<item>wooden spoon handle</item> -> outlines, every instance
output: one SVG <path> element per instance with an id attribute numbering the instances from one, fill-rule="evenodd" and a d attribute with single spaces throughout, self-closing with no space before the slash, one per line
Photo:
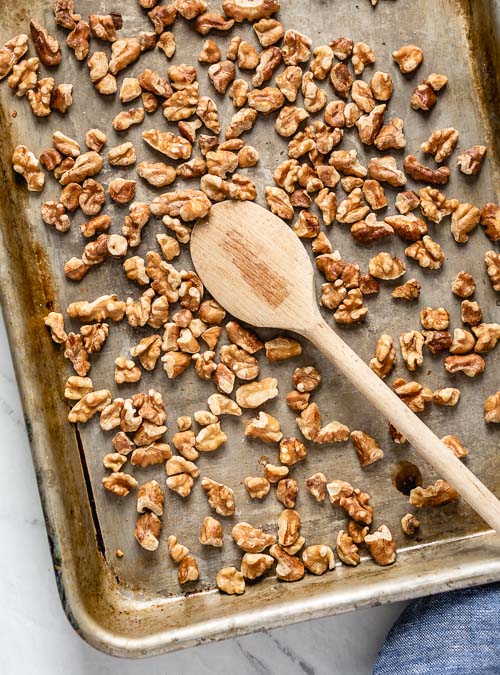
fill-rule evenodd
<path id="1" fill-rule="evenodd" d="M 406 437 L 414 448 L 435 468 L 439 475 L 452 485 L 480 516 L 498 533 L 500 532 L 500 502 L 495 496 L 438 438 L 406 405 L 359 357 L 320 317 L 314 324 L 303 331 L 304 336 L 316 345 L 344 374 L 357 389 L 401 433 Z"/>

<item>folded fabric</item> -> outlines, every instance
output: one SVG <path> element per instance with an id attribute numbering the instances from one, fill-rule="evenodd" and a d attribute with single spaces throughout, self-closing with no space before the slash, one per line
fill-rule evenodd
<path id="1" fill-rule="evenodd" d="M 379 654 L 372 675 L 500 675 L 500 583 L 486 586 L 441 594 L 416 600 L 407 607 L 389 633 Z"/>

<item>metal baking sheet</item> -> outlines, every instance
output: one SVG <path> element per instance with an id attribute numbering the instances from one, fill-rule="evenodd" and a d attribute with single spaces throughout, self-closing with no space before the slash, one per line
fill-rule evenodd
<path id="1" fill-rule="evenodd" d="M 301 358 L 276 366 L 261 360 L 261 376 L 277 376 L 282 394 L 290 390 L 293 368 L 315 363 L 325 378 L 315 397 L 326 421 L 338 419 L 353 429 L 360 428 L 382 440 L 385 460 L 361 470 L 350 444 L 310 448 L 307 460 L 291 470 L 302 486 L 297 503 L 307 543 L 334 543 L 336 534 L 346 521 L 339 510 L 312 500 L 304 488 L 304 479 L 317 471 L 349 481 L 372 495 L 376 525 L 388 523 L 398 543 L 398 563 L 384 570 L 366 559 L 356 568 L 341 566 L 322 577 L 306 576 L 300 583 L 284 584 L 271 577 L 250 586 L 241 598 L 222 596 L 214 587 L 215 574 L 223 565 L 238 564 L 241 557 L 229 534 L 234 523 L 243 520 L 272 531 L 282 507 L 271 493 L 264 502 L 251 502 L 242 483 L 246 476 L 259 474 L 258 460 L 263 454 L 277 460 L 277 447 L 243 439 L 243 418 L 222 420 L 229 441 L 215 454 L 199 457 L 200 473 L 232 486 L 236 497 L 236 514 L 223 520 L 224 549 L 210 551 L 198 544 L 198 528 L 210 509 L 198 482 L 186 501 L 167 490 L 160 549 L 152 555 L 134 543 L 135 496 L 119 500 L 102 490 L 102 456 L 111 449 L 111 435 L 102 434 L 96 421 L 76 429 L 67 424 L 63 385 L 70 369 L 43 327 L 43 316 L 78 299 L 92 299 L 107 292 L 138 298 L 140 290 L 125 279 L 119 262 L 108 262 L 91 271 L 80 285 L 66 282 L 62 273 L 64 261 L 80 252 L 83 244 L 79 229 L 84 214 L 74 214 L 72 230 L 63 236 L 43 224 L 39 215 L 40 201 L 57 198 L 59 185 L 49 177 L 42 196 L 29 194 L 14 176 L 9 162 L 13 146 L 25 142 L 36 154 L 50 145 L 51 133 L 57 128 L 83 143 L 86 130 L 95 126 L 106 130 L 109 148 L 125 140 L 133 140 L 139 160 L 164 160 L 140 140 L 142 128 L 167 128 L 160 109 L 139 127 L 119 135 L 110 128 L 113 116 L 123 108 L 117 96 L 109 100 L 94 93 L 85 64 L 76 62 L 63 42 L 63 62 L 55 72 L 56 82 L 74 82 L 74 103 L 69 115 L 38 119 L 29 112 L 27 101 L 12 96 L 5 82 L 0 89 L 1 174 L 0 179 L 0 275 L 2 298 L 62 602 L 73 627 L 92 645 L 116 655 L 143 656 L 352 609 L 500 579 L 500 542 L 463 502 L 420 513 L 422 528 L 416 540 L 405 540 L 398 523 L 408 509 L 407 499 L 391 486 L 392 465 L 405 458 L 418 462 L 427 484 L 437 478 L 431 468 L 415 457 L 410 447 L 392 444 L 384 422 L 311 346 L 305 345 Z M 485 0 L 381 0 L 375 10 L 367 0 L 294 0 L 283 3 L 281 18 L 286 27 L 305 31 L 317 46 L 343 34 L 372 45 L 377 57 L 376 69 L 391 71 L 396 85 L 388 115 L 404 117 L 409 152 L 415 151 L 434 129 L 454 125 L 460 132 L 460 149 L 485 141 L 490 151 L 480 176 L 468 179 L 453 172 L 446 194 L 479 205 L 497 199 L 499 156 L 497 2 Z M 478 280 L 477 297 L 489 321 L 500 321 L 500 304 L 485 277 L 483 255 L 492 246 L 479 227 L 466 247 L 455 245 L 446 223 L 430 227 L 430 234 L 442 244 L 448 259 L 440 273 L 426 273 L 409 261 L 407 274 L 423 281 L 420 304 L 395 303 L 385 285 L 377 298 L 367 300 L 370 311 L 365 323 L 341 332 L 366 360 L 372 356 L 378 334 L 388 331 L 396 340 L 401 331 L 419 327 L 419 307 L 443 305 L 451 311 L 452 327 L 460 326 L 460 305 L 450 292 L 451 279 L 464 268 Z M 498 389 L 500 353 L 489 354 L 486 374 L 474 382 L 446 375 L 440 360 L 426 353 L 423 369 L 415 376 L 433 389 L 457 383 L 463 396 L 455 410 L 430 406 L 423 419 L 440 435 L 455 433 L 472 450 L 465 462 L 493 491 L 500 495 L 499 430 L 481 420 L 484 398 Z M 171 439 L 177 416 L 205 408 L 211 388 L 190 371 L 172 383 L 158 366 L 153 374 L 144 373 L 139 385 L 114 386 L 112 363 L 143 335 L 124 323 L 113 325 L 104 351 L 93 359 L 91 375 L 97 388 L 108 386 L 117 397 L 156 386 L 166 399 Z M 261 117 L 248 141 L 261 151 L 260 165 L 250 172 L 258 185 L 260 204 L 276 163 L 286 156 L 286 143 L 273 132 L 274 119 Z M 31 15 L 43 21 L 55 33 L 49 0 L 0 1 L 0 43 L 27 29 Z M 365 267 L 375 250 L 388 250 L 403 257 L 404 243 L 396 239 L 382 246 L 357 246 L 346 227 L 337 223 L 327 233 L 344 258 Z M 414 85 L 432 71 L 448 74 L 450 82 L 431 114 L 422 115 L 409 109 L 409 98 Z M 176 534 L 193 552 L 200 563 L 200 583 L 181 589 L 165 543 L 169 534 Z M 101 2 L 77 2 L 81 15 L 121 10 L 124 22 L 122 36 L 151 28 L 138 3 Z M 404 78 L 392 64 L 391 51 L 410 41 L 423 47 L 426 61 L 412 78 Z M 179 18 L 175 27 L 178 48 L 172 63 L 193 62 L 204 39 Z M 120 75 L 119 79 L 150 67 L 166 72 L 165 55 L 154 49 Z M 294 418 L 281 397 L 265 408 L 280 419 L 285 435 L 297 433 Z M 232 113 L 232 102 L 214 93 L 200 64 L 201 92 L 216 97 L 224 126 Z M 164 227 L 154 218 L 145 231 L 139 254 L 156 247 L 155 234 Z M 107 203 L 113 231 L 119 232 L 127 208 Z M 165 469 L 132 470 L 141 483 L 154 477 L 163 483 Z M 137 199 L 149 201 L 158 192 L 138 178 Z M 128 172 L 106 165 L 97 179 L 106 185 L 111 178 Z M 359 147 L 356 133 L 346 133 L 342 148 Z M 187 249 L 174 265 L 191 268 Z M 410 378 L 399 357 L 395 376 Z M 257 44 L 249 25 L 236 29 Z M 217 34 L 214 39 L 224 48 L 229 38 Z M 390 204 L 394 203 L 395 190 L 387 189 Z M 126 554 L 119 561 L 114 554 L 118 547 Z"/>

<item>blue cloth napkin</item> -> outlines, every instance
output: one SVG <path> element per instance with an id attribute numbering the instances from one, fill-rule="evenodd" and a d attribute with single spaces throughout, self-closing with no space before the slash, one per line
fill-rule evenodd
<path id="1" fill-rule="evenodd" d="M 407 607 L 389 633 L 379 654 L 372 675 L 500 675 L 500 582 L 486 586 L 441 594 L 416 600 Z"/>

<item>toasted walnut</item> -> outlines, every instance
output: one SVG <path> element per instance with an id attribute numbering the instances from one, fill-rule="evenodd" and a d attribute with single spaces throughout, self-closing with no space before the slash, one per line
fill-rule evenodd
<path id="1" fill-rule="evenodd" d="M 64 354 L 65 358 L 69 359 L 71 362 L 77 375 L 84 377 L 90 369 L 90 363 L 88 359 L 88 352 L 84 349 L 83 338 L 80 334 L 69 333 L 64 344 L 65 349 Z"/>
<path id="2" fill-rule="evenodd" d="M 360 561 L 360 557 L 358 552 L 358 548 L 349 534 L 343 530 L 340 530 L 337 536 L 336 545 L 337 554 L 343 563 L 352 566 L 358 565 Z"/>
<path id="3" fill-rule="evenodd" d="M 302 82 L 302 92 L 304 99 L 304 106 L 306 110 L 311 113 L 315 113 L 318 112 L 324 108 L 328 99 L 327 93 L 316 85 L 312 71 L 303 75 Z"/>
<path id="4" fill-rule="evenodd" d="M 126 496 L 130 493 L 130 491 L 136 487 L 138 483 L 134 477 L 128 474 L 120 472 L 116 472 L 110 474 L 102 479 L 102 483 L 105 489 L 114 494 L 121 497 Z"/>
<path id="5" fill-rule="evenodd" d="M 393 118 L 388 124 L 382 127 L 373 141 L 377 149 L 383 151 L 391 149 L 401 149 L 406 147 L 406 140 L 403 129 L 404 123 L 401 118 Z"/>
<path id="6" fill-rule="evenodd" d="M 290 466 L 298 462 L 306 459 L 307 451 L 306 447 L 296 436 L 280 440 L 280 462 L 285 465 Z"/>
<path id="7" fill-rule="evenodd" d="M 335 568 L 335 560 L 333 551 L 328 545 L 313 545 L 305 548 L 302 554 L 302 560 L 308 571 L 316 575 L 324 574 L 327 571 Z"/>
<path id="8" fill-rule="evenodd" d="M 469 451 L 456 436 L 452 435 L 447 435 L 442 438 L 441 442 L 445 445 L 454 453 L 457 458 L 462 458 L 468 455 Z"/>
<path id="9" fill-rule="evenodd" d="M 358 522 L 370 525 L 372 521 L 373 509 L 368 503 L 370 498 L 368 494 L 362 492 L 358 489 L 353 488 L 349 483 L 341 480 L 335 480 L 327 485 L 327 490 L 329 495 L 330 501 L 333 505 L 338 505 L 344 509 L 352 519 Z"/>
<path id="10" fill-rule="evenodd" d="M 409 500 L 411 504 L 417 507 L 437 506 L 441 506 L 457 500 L 460 494 L 449 484 L 443 480 L 439 479 L 433 484 L 425 488 L 421 487 L 417 487 L 411 490 Z"/>
<path id="11" fill-rule="evenodd" d="M 413 514 L 407 513 L 401 520 L 401 527 L 405 535 L 410 536 L 415 535 L 417 531 L 420 526 L 420 521 Z"/>
<path id="12" fill-rule="evenodd" d="M 302 352 L 302 345 L 296 340 L 283 337 L 278 337 L 266 342 L 265 345 L 266 356 L 269 361 L 275 362 L 282 361 L 299 356 Z"/>
<path id="13" fill-rule="evenodd" d="M 307 36 L 297 31 L 291 30 L 287 30 L 284 35 L 282 51 L 284 64 L 288 66 L 296 66 L 309 60 L 311 53 L 311 41 Z"/>
<path id="14" fill-rule="evenodd" d="M 440 269 L 445 259 L 444 253 L 438 243 L 432 240 L 430 236 L 426 235 L 423 239 L 415 242 L 405 249 L 405 255 L 410 258 L 416 260 L 421 267 L 433 270 Z"/>
<path id="15" fill-rule="evenodd" d="M 364 467 L 369 465 L 383 458 L 384 454 L 377 441 L 363 431 L 352 431 L 350 437 L 352 441 L 361 466 Z"/>
<path id="16" fill-rule="evenodd" d="M 4 44 L 0 49 L 0 80 L 7 76 L 16 64 L 22 59 L 28 48 L 28 36 L 25 34 L 19 34 Z"/>
<path id="17" fill-rule="evenodd" d="M 480 220 L 481 226 L 485 228 L 485 234 L 493 242 L 500 240 L 500 204 L 488 203 L 481 209 Z"/>
<path id="18" fill-rule="evenodd" d="M 178 580 L 180 584 L 183 584 L 195 581 L 199 579 L 199 570 L 198 565 L 196 561 L 191 555 L 186 555 L 180 562 L 178 568 Z"/>
<path id="19" fill-rule="evenodd" d="M 245 582 L 243 573 L 233 567 L 227 567 L 220 569 L 216 576 L 216 585 L 219 590 L 229 595 L 242 595 L 245 591 Z"/>
<path id="20" fill-rule="evenodd" d="M 66 382 L 65 386 L 64 395 L 68 400 L 81 400 L 86 395 L 93 391 L 93 384 L 91 378 L 87 377 L 74 376 L 70 376 Z"/>
<path id="21" fill-rule="evenodd" d="M 343 300 L 334 314 L 334 318 L 337 323 L 344 324 L 351 324 L 356 323 L 363 319 L 369 311 L 363 304 L 363 296 L 359 288 L 354 288 L 348 292 L 344 300 Z"/>
<path id="22" fill-rule="evenodd" d="M 134 449 L 131 456 L 131 461 L 132 465 L 137 465 L 143 468 L 163 463 L 171 458 L 172 455 L 169 444 L 159 443 L 156 442 L 146 446 Z"/>
<path id="23" fill-rule="evenodd" d="M 176 50 L 176 46 L 175 37 L 172 32 L 168 31 L 164 31 L 159 37 L 157 43 L 157 47 L 164 52 L 165 56 L 170 59 L 174 56 Z"/>
<path id="24" fill-rule="evenodd" d="M 150 129 L 141 134 L 146 143 L 155 149 L 171 158 L 176 160 L 180 159 L 187 160 L 191 156 L 192 146 L 190 142 L 180 136 L 176 136 L 172 133 L 167 131 L 163 132 L 155 129 Z"/>
<path id="25" fill-rule="evenodd" d="M 381 182 L 386 182 L 393 187 L 397 187 L 405 185 L 407 181 L 405 174 L 402 171 L 398 170 L 396 160 L 391 155 L 379 158 L 375 157 L 370 160 L 368 170 L 370 177 Z"/>
<path id="26" fill-rule="evenodd" d="M 461 329 L 455 329 L 454 331 L 452 343 L 450 347 L 450 354 L 467 354 L 473 350 L 476 342 L 474 336 L 468 331 Z"/>
<path id="27" fill-rule="evenodd" d="M 259 407 L 269 400 L 278 397 L 277 379 L 273 378 L 266 378 L 259 382 L 255 381 L 245 385 L 240 386 L 236 391 L 236 400 L 239 406 L 252 409 Z"/>
<path id="28" fill-rule="evenodd" d="M 383 239 L 394 234 L 394 230 L 391 225 L 377 220 L 376 214 L 370 213 L 365 219 L 355 222 L 351 228 L 351 233 L 356 240 L 365 243 L 369 243 Z"/>
<path id="29" fill-rule="evenodd" d="M 445 195 L 441 193 L 435 188 L 427 187 L 420 190 L 419 194 L 421 202 L 420 207 L 423 215 L 430 220 L 438 224 L 441 222 L 442 218 L 456 210 L 459 204 L 457 200 L 447 200 Z"/>
<path id="30" fill-rule="evenodd" d="M 451 155 L 457 144 L 459 135 L 457 130 L 452 127 L 434 131 L 426 142 L 425 141 L 419 148 L 422 152 L 434 155 L 435 160 L 438 164 L 442 162 Z"/>
<path id="31" fill-rule="evenodd" d="M 469 354 L 467 355 L 456 355 L 447 357 L 444 361 L 444 368 L 450 373 L 462 372 L 468 377 L 475 377 L 485 371 L 485 362 L 483 358 L 476 354 Z"/>
<path id="32" fill-rule="evenodd" d="M 437 169 L 432 169 L 421 164 L 414 155 L 408 155 L 404 160 L 403 167 L 407 174 L 416 181 L 422 181 L 427 183 L 443 185 L 447 183 L 449 179 L 451 171 L 448 167 L 442 166 Z"/>
<path id="33" fill-rule="evenodd" d="M 15 148 L 12 157 L 12 164 L 14 171 L 22 175 L 26 182 L 29 191 L 39 192 L 43 189 L 45 181 L 45 174 L 41 171 L 39 162 L 35 155 L 24 145 L 20 145 Z"/>
<path id="34" fill-rule="evenodd" d="M 447 85 L 449 79 L 445 75 L 437 73 L 432 73 L 424 80 L 424 84 L 428 85 L 434 92 L 438 92 Z"/>
<path id="35" fill-rule="evenodd" d="M 55 0 L 53 10 L 56 24 L 68 29 L 72 29 L 81 18 L 79 14 L 74 14 L 74 4 L 73 0 Z"/>
<path id="36" fill-rule="evenodd" d="M 176 172 L 175 168 L 160 162 L 158 163 L 153 163 L 144 161 L 138 164 L 137 169 L 139 176 L 155 187 L 165 187 L 175 181 L 176 177 Z"/>
<path id="37" fill-rule="evenodd" d="M 355 74 L 360 75 L 363 73 L 365 66 L 375 63 L 375 56 L 371 48 L 365 43 L 359 42 L 354 44 L 352 50 L 352 62 Z"/>
<path id="38" fill-rule="evenodd" d="M 353 77 L 347 66 L 343 63 L 337 63 L 332 68 L 330 72 L 330 82 L 336 94 L 343 99 L 347 99 L 353 84 Z"/>
<path id="39" fill-rule="evenodd" d="M 378 279 L 387 280 L 397 279 L 405 274 L 406 268 L 404 262 L 396 257 L 391 256 L 389 253 L 383 252 L 370 259 L 369 266 L 369 271 L 370 275 Z"/>
<path id="40" fill-rule="evenodd" d="M 198 452 L 211 452 L 217 450 L 227 439 L 226 434 L 221 429 L 219 421 L 207 425 L 197 434 L 195 445 Z"/>
<path id="41" fill-rule="evenodd" d="M 152 551 L 158 550 L 159 542 L 159 538 L 161 531 L 161 522 L 157 515 L 150 512 L 145 512 L 137 521 L 134 534 L 137 541 L 145 550 Z"/>
<path id="42" fill-rule="evenodd" d="M 420 318 L 423 328 L 430 330 L 436 330 L 441 331 L 447 329 L 449 325 L 449 314 L 447 310 L 441 307 L 434 309 L 430 307 L 425 307 L 420 312 Z"/>
<path id="43" fill-rule="evenodd" d="M 488 276 L 491 284 L 494 291 L 500 291 L 500 253 L 496 253 L 496 252 L 492 250 L 486 252 L 484 256 Z"/>
<path id="44" fill-rule="evenodd" d="M 44 202 L 41 207 L 41 212 L 42 220 L 47 224 L 54 226 L 57 231 L 62 232 L 67 232 L 71 226 L 71 222 L 65 211 L 63 204 L 53 201 Z"/>
<path id="45" fill-rule="evenodd" d="M 245 553 L 241 562 L 241 571 L 245 578 L 252 580 L 262 576 L 273 565 L 274 561 L 273 557 L 262 553 L 257 554 L 249 553 Z"/>
<path id="46" fill-rule="evenodd" d="M 478 226 L 480 219 L 480 210 L 469 203 L 461 203 L 453 212 L 451 218 L 451 232 L 456 242 L 461 243 L 466 243 L 469 238 L 468 234 Z"/>
<path id="47" fill-rule="evenodd" d="M 226 139 L 231 139 L 238 138 L 243 133 L 252 129 L 257 117 L 257 111 L 251 108 L 243 108 L 234 114 L 226 130 Z"/>
<path id="48" fill-rule="evenodd" d="M 119 453 L 109 453 L 103 457 L 103 464 L 105 468 L 109 469 L 113 472 L 120 472 L 120 470 L 126 462 L 127 458 Z"/>
<path id="49" fill-rule="evenodd" d="M 144 513 L 149 511 L 159 516 L 163 515 L 163 511 L 164 497 L 162 489 L 156 480 L 151 480 L 140 486 L 137 497 L 137 509 L 138 513 Z"/>
<path id="50" fill-rule="evenodd" d="M 202 545 L 219 548 L 223 546 L 223 536 L 221 523 L 216 519 L 209 516 L 204 518 L 202 525 L 200 529 L 199 540 Z"/>
<path id="51" fill-rule="evenodd" d="M 478 302 L 466 300 L 463 300 L 461 304 L 461 318 L 463 322 L 468 324 L 472 326 L 479 324 L 482 320 L 482 310 Z"/>
<path id="52" fill-rule="evenodd" d="M 345 200 L 341 202 L 337 210 L 336 219 L 342 223 L 354 223 L 360 221 L 368 215 L 370 208 L 364 202 L 361 188 L 355 188 L 348 196 Z"/>
<path id="53" fill-rule="evenodd" d="M 284 103 L 284 97 L 280 90 L 274 87 L 266 87 L 261 89 L 254 89 L 249 92 L 248 97 L 248 104 L 249 108 L 261 113 L 268 114 L 281 108 Z"/>
<path id="54" fill-rule="evenodd" d="M 295 506 L 296 500 L 299 490 L 299 486 L 297 480 L 290 478 L 283 478 L 278 481 L 276 492 L 276 499 L 288 509 L 293 509 Z"/>
<path id="55" fill-rule="evenodd" d="M 482 323 L 473 327 L 472 330 L 477 339 L 475 347 L 475 352 L 480 353 L 486 353 L 492 350 L 496 347 L 498 340 L 500 340 L 500 324 L 494 323 L 484 324 L 486 323 Z"/>
<path id="56" fill-rule="evenodd" d="M 300 559 L 288 553 L 281 547 L 275 544 L 270 549 L 270 553 L 277 562 L 276 569 L 276 575 L 279 580 L 291 582 L 297 581 L 303 578 L 305 571 L 304 565 Z"/>
<path id="57" fill-rule="evenodd" d="M 201 485 L 207 494 L 209 504 L 215 512 L 222 516 L 228 516 L 233 515 L 235 510 L 234 493 L 229 487 L 205 477 L 201 481 Z"/>
<path id="58" fill-rule="evenodd" d="M 246 552 L 249 553 L 260 553 L 266 548 L 267 548 L 276 542 L 276 537 L 273 535 L 267 534 L 261 530 L 254 527 L 248 523 L 244 522 L 240 522 L 234 526 L 231 533 L 236 545 Z"/>
<path id="59" fill-rule="evenodd" d="M 185 545 L 180 544 L 176 536 L 170 535 L 167 541 L 170 556 L 175 563 L 180 563 L 184 557 L 185 557 L 189 554 L 189 550 Z"/>
<path id="60" fill-rule="evenodd" d="M 194 483 L 193 477 L 186 473 L 182 473 L 167 477 L 166 483 L 167 487 L 172 491 L 177 493 L 180 497 L 185 498 L 189 496 L 192 490 Z"/>
<path id="61" fill-rule="evenodd" d="M 425 345 L 432 354 L 439 354 L 448 349 L 452 346 L 452 339 L 450 333 L 446 331 L 441 331 L 431 330 L 429 331 L 425 330 L 421 332 L 425 339 Z"/>
<path id="62" fill-rule="evenodd" d="M 199 456 L 199 452 L 195 449 L 196 437 L 193 431 L 187 429 L 174 434 L 172 439 L 173 445 L 184 458 L 190 461 L 196 460 Z"/>
<path id="63" fill-rule="evenodd" d="M 132 125 L 136 124 L 140 124 L 144 119 L 144 108 L 131 108 L 127 111 L 123 111 L 117 114 L 113 120 L 112 124 L 113 128 L 117 131 L 123 131 L 129 129 Z"/>
<path id="64" fill-rule="evenodd" d="M 93 391 L 83 396 L 72 408 L 68 416 L 68 421 L 71 423 L 87 423 L 97 412 L 101 412 L 111 401 L 111 394 L 108 390 L 104 389 L 103 390 Z"/>
<path id="65" fill-rule="evenodd" d="M 386 217 L 384 221 L 389 224 L 400 237 L 406 241 L 415 242 L 427 234 L 428 229 L 426 223 L 411 213 L 406 215 L 398 215 Z"/>
<path id="66" fill-rule="evenodd" d="M 258 417 L 250 420 L 247 424 L 245 430 L 245 436 L 259 439 L 266 442 L 279 442 L 283 436 L 280 427 L 279 421 L 270 415 L 262 411 L 261 410 Z"/>
<path id="67" fill-rule="evenodd" d="M 476 145 L 460 154 L 457 160 L 457 165 L 462 173 L 466 175 L 475 175 L 480 172 L 482 164 L 487 152 L 486 146 Z"/>
<path id="68" fill-rule="evenodd" d="M 275 127 L 276 132 L 281 136 L 287 138 L 293 136 L 297 131 L 300 124 L 309 117 L 309 113 L 305 110 L 292 105 L 293 106 L 284 106 L 281 110 L 276 120 Z M 284 162 L 285 165 L 296 166 L 288 162 Z M 292 160 L 293 163 L 296 160 Z"/>
<path id="69" fill-rule="evenodd" d="M 376 563 L 382 566 L 393 564 L 396 560 L 396 544 L 389 529 L 386 525 L 381 525 L 376 531 L 371 534 L 367 534 L 365 538 L 365 543 L 367 544 L 370 554 Z"/>
<path id="70" fill-rule="evenodd" d="M 217 44 L 212 40 L 208 39 L 204 41 L 204 42 L 200 51 L 198 55 L 198 61 L 205 63 L 214 64 L 221 60 L 221 51 Z"/>
<path id="71" fill-rule="evenodd" d="M 500 423 L 500 390 L 487 398 L 484 404 L 484 418 L 487 423 Z"/>
<path id="72" fill-rule="evenodd" d="M 262 477 L 247 477 L 244 482 L 250 498 L 255 499 L 262 499 L 269 493 L 270 489 L 270 482 L 266 478 Z"/>
<path id="73" fill-rule="evenodd" d="M 24 96 L 29 90 L 33 90 L 37 84 L 37 73 L 39 65 L 39 59 L 36 57 L 27 59 L 23 59 L 19 64 L 15 64 L 12 69 L 12 73 L 8 79 L 8 84 L 11 89 L 15 89 L 18 97 Z"/>
<path id="74" fill-rule="evenodd" d="M 309 393 L 303 393 L 296 391 L 291 391 L 287 396 L 287 405 L 293 410 L 297 412 L 302 411 L 306 409 L 309 403 L 310 395 Z"/>
<path id="75" fill-rule="evenodd" d="M 114 372 L 115 382 L 118 384 L 138 382 L 141 378 L 141 370 L 136 366 L 134 361 L 130 360 L 123 356 L 119 356 L 115 361 L 115 374 Z"/>
<path id="76" fill-rule="evenodd" d="M 425 404 L 433 399 L 433 392 L 419 383 L 414 381 L 410 382 L 406 382 L 403 378 L 398 378 L 393 383 L 393 388 L 395 392 L 406 404 L 413 412 L 423 412 L 425 409 Z"/>
<path id="77" fill-rule="evenodd" d="M 340 172 L 345 176 L 352 176 L 360 178 L 366 177 L 367 173 L 367 169 L 361 165 L 357 157 L 357 151 L 354 149 L 349 151 L 342 150 L 334 151 L 331 155 L 329 162 Z"/>
<path id="78" fill-rule="evenodd" d="M 79 20 L 72 28 L 66 39 L 67 46 L 74 51 L 75 57 L 78 61 L 83 61 L 88 55 L 90 48 L 90 44 L 89 40 L 90 36 L 90 27 L 88 23 L 82 20 Z"/>
<path id="79" fill-rule="evenodd" d="M 166 461 L 166 470 L 167 476 L 176 476 L 182 474 L 187 474 L 194 478 L 198 477 L 200 472 L 197 466 L 193 462 L 188 460 L 183 457 L 174 456 Z"/>
<path id="80" fill-rule="evenodd" d="M 408 190 L 398 193 L 395 201 L 395 205 L 400 214 L 406 215 L 418 207 L 420 203 L 420 199 L 418 195 L 414 192 L 410 190 Z"/>
<path id="81" fill-rule="evenodd" d="M 326 497 L 326 489 L 327 481 L 326 477 L 323 473 L 319 472 L 309 477 L 306 481 L 306 486 L 311 495 L 314 497 L 317 502 L 323 502 Z"/>
<path id="82" fill-rule="evenodd" d="M 423 51 L 416 45 L 411 44 L 409 45 L 404 45 L 397 50 L 392 52 L 392 59 L 397 62 L 401 72 L 407 74 L 416 70 L 423 60 Z"/>

